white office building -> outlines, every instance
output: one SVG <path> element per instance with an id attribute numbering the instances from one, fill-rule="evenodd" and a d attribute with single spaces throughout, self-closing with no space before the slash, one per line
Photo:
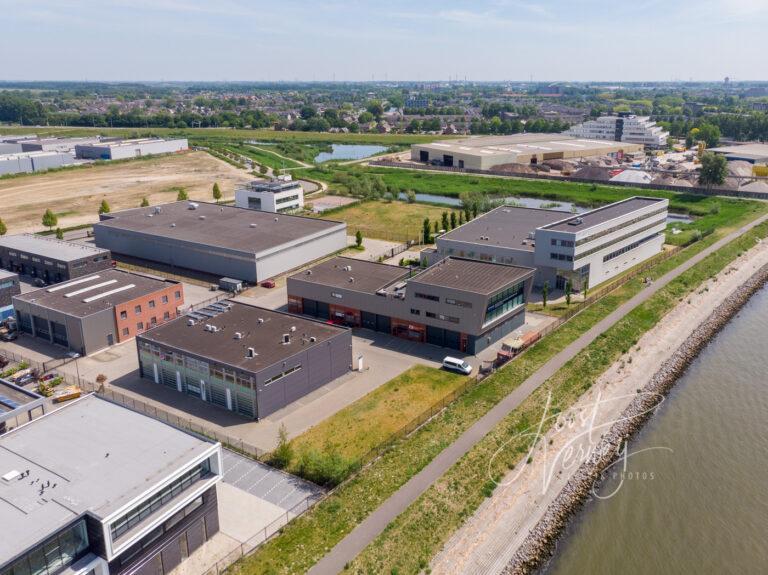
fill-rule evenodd
<path id="1" fill-rule="evenodd" d="M 303 189 L 300 182 L 292 180 L 291 175 L 284 175 L 274 179 L 266 181 L 255 180 L 236 190 L 235 195 L 235 203 L 236 207 L 272 212 L 287 212 L 302 209 L 304 205 L 304 198 Z"/>
<path id="2" fill-rule="evenodd" d="M 610 140 L 644 145 L 650 148 L 666 148 L 669 132 L 665 131 L 648 117 L 643 117 L 627 114 L 621 114 L 616 116 L 605 116 L 576 125 L 567 130 L 564 135 L 579 138 Z"/>

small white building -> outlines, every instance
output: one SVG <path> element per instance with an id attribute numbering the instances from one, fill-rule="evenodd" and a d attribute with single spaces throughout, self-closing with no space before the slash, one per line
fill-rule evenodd
<path id="1" fill-rule="evenodd" d="M 235 207 L 245 208 L 269 212 L 285 212 L 299 210 L 304 207 L 304 199 L 303 188 L 299 182 L 292 180 L 291 175 L 282 175 L 274 179 L 265 181 L 255 180 L 235 190 Z"/>

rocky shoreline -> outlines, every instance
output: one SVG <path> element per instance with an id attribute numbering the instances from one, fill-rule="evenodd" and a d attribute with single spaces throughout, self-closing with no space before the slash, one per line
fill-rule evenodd
<path id="1" fill-rule="evenodd" d="M 658 403 L 658 398 L 668 393 L 690 364 L 708 344 L 711 340 L 768 280 L 768 265 L 764 265 L 732 293 L 689 335 L 668 360 L 664 362 L 648 383 L 624 411 L 619 419 L 602 438 L 591 459 L 582 464 L 548 508 L 542 518 L 526 538 L 502 573 L 506 575 L 522 575 L 532 573 L 551 557 L 557 539 L 563 531 L 568 521 L 580 508 L 587 499 L 604 472 L 615 460 L 622 445 L 644 425 Z"/>

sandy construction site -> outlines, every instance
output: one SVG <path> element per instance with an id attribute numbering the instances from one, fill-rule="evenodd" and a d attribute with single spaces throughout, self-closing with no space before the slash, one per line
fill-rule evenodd
<path id="1" fill-rule="evenodd" d="M 179 187 L 184 188 L 191 199 L 212 201 L 212 185 L 218 181 L 224 199 L 233 199 L 235 186 L 252 178 L 246 171 L 236 168 L 201 151 L 192 151 L 181 154 L 114 164 L 71 169 L 48 174 L 39 174 L 0 180 L 0 216 L 11 234 L 43 230 L 41 219 L 47 207 L 58 214 L 58 225 L 63 228 L 98 221 L 98 207 L 105 198 L 113 211 L 139 206 L 144 196 L 153 205 L 176 200 Z"/>

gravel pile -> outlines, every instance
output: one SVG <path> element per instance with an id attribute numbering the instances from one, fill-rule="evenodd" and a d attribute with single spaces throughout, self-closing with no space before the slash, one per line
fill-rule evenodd
<path id="1" fill-rule="evenodd" d="M 542 518 L 523 543 L 502 574 L 507 575 L 518 575 L 531 573 L 551 556 L 557 537 L 561 534 L 569 519 L 591 495 L 604 470 L 615 460 L 621 446 L 643 425 L 659 402 L 659 398 L 670 390 L 692 362 L 720 329 L 746 304 L 750 297 L 768 282 L 768 264 L 760 269 L 725 300 L 698 326 L 669 359 L 665 361 L 646 386 L 625 410 L 620 418 L 602 438 L 591 459 L 583 463 L 549 507 Z"/>

